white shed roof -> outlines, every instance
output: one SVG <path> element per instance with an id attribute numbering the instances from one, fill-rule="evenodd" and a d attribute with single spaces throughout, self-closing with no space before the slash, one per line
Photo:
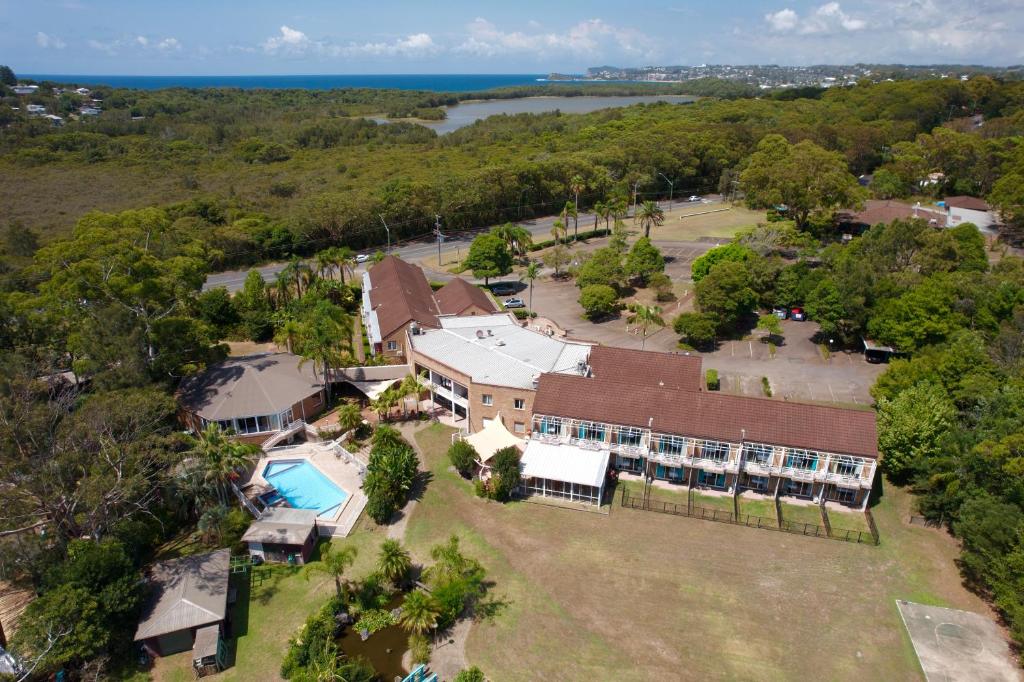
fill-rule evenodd
<path id="1" fill-rule="evenodd" d="M 550 372 L 579 374 L 581 365 L 585 367 L 591 346 L 587 344 L 566 341 L 524 328 L 507 314 L 439 318 L 442 329 L 423 329 L 410 337 L 415 351 L 471 377 L 475 383 L 518 388 L 533 388 L 533 379 L 540 374 Z"/>
<path id="2" fill-rule="evenodd" d="M 603 486 L 608 466 L 610 452 L 606 450 L 589 450 L 566 444 L 550 444 L 530 439 L 521 460 L 523 478 L 541 478 L 599 487 Z"/>

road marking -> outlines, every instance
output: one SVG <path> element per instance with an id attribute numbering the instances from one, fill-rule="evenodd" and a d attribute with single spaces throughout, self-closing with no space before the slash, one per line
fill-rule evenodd
<path id="1" fill-rule="evenodd" d="M 810 399 L 812 400 L 814 399 L 814 395 L 812 385 L 809 383 L 807 383 Z"/>
<path id="2" fill-rule="evenodd" d="M 831 397 L 833 402 L 836 402 L 836 398 L 833 390 L 830 383 L 827 383 Z"/>
<path id="3" fill-rule="evenodd" d="M 749 349 L 750 357 L 753 358 L 753 350 L 752 342 L 748 341 L 748 345 Z"/>

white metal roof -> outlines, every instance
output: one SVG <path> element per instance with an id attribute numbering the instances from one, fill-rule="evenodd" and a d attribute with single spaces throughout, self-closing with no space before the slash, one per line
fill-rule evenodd
<path id="1" fill-rule="evenodd" d="M 414 350 L 471 377 L 475 383 L 520 388 L 534 388 L 533 381 L 539 374 L 547 372 L 581 374 L 580 368 L 585 366 L 592 346 L 551 337 L 522 327 L 507 313 L 477 316 L 439 318 L 441 330 L 422 329 L 420 334 L 410 335 Z"/>
<path id="2" fill-rule="evenodd" d="M 606 450 L 589 450 L 566 444 L 550 444 L 530 439 L 521 460 L 522 474 L 524 478 L 541 478 L 599 487 L 603 486 L 608 466 L 610 452 Z"/>

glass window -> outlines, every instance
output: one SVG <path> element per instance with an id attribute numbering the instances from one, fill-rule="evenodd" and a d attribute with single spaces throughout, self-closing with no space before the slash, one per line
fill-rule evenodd
<path id="1" fill-rule="evenodd" d="M 230 431 L 228 430 L 234 431 L 234 425 L 232 420 L 220 420 L 216 422 L 222 431 Z"/>
<path id="2" fill-rule="evenodd" d="M 729 452 L 729 448 L 728 444 L 714 441 L 705 441 L 701 450 L 702 452 L 701 457 L 712 460 L 716 462 L 725 462 L 728 458 Z"/>
<path id="3" fill-rule="evenodd" d="M 398 350 L 398 345 L 397 341 L 392 340 L 387 342 L 387 350 L 391 351 L 395 351 Z"/>
<path id="4" fill-rule="evenodd" d="M 236 418 L 237 429 L 240 434 L 258 433 L 258 426 L 256 417 Z"/>
<path id="5" fill-rule="evenodd" d="M 517 410 L 525 410 L 525 400 L 521 398 L 515 398 L 514 401 L 514 408 Z"/>
<path id="6" fill-rule="evenodd" d="M 616 442 L 621 445 L 630 446 L 640 446 L 642 439 L 643 432 L 639 429 L 634 427 L 616 427 Z"/>
<path id="7" fill-rule="evenodd" d="M 493 396 L 490 394 L 482 394 L 482 403 L 489 406 L 493 404 Z"/>
<path id="8" fill-rule="evenodd" d="M 766 465 L 770 463 L 772 455 L 773 447 L 768 445 L 748 443 L 746 444 L 744 453 L 746 461 L 762 465 Z"/>
<path id="9" fill-rule="evenodd" d="M 657 449 L 659 453 L 673 455 L 681 455 L 685 446 L 685 439 L 674 436 L 660 435 L 657 441 Z"/>
<path id="10" fill-rule="evenodd" d="M 270 416 L 259 416 L 257 419 L 258 427 L 261 432 L 266 432 L 271 430 L 271 420 Z"/>
<path id="11" fill-rule="evenodd" d="M 861 464 L 852 458 L 842 457 L 835 464 L 835 473 L 846 476 L 856 477 L 860 475 Z"/>
<path id="12" fill-rule="evenodd" d="M 591 440 L 604 441 L 604 424 L 592 422 L 580 422 L 578 429 L 578 438 L 581 440 Z"/>
<path id="13" fill-rule="evenodd" d="M 816 470 L 818 460 L 816 455 L 806 450 L 794 450 L 792 449 L 788 451 L 785 461 L 785 466 L 799 469 L 812 471 Z"/>

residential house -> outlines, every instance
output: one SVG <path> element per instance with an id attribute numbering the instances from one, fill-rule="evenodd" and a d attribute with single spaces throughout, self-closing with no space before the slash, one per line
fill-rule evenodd
<path id="1" fill-rule="evenodd" d="M 426 383 L 433 403 L 452 413 L 457 422 L 473 434 L 484 427 L 484 421 L 499 418 L 513 434 L 522 438 L 528 431 L 538 376 L 545 372 L 585 373 L 591 346 L 554 337 L 524 327 L 507 313 L 463 317 L 439 317 L 435 329 L 418 326 L 410 329 L 406 341 L 411 350 L 410 365 L 417 375 L 426 375 Z"/>
<path id="2" fill-rule="evenodd" d="M 259 518 L 251 523 L 241 540 L 248 544 L 249 556 L 258 556 L 267 561 L 304 564 L 309 561 L 315 547 L 318 535 L 317 520 L 317 510 L 280 507 L 272 507 L 264 512 Z"/>
<path id="3" fill-rule="evenodd" d="M 85 116 L 97 116 L 102 113 L 101 109 L 94 107 L 88 106 L 84 106 L 79 109 L 80 115 Z"/>
<path id="4" fill-rule="evenodd" d="M 53 127 L 59 127 L 63 126 L 65 122 L 63 118 L 59 116 L 51 114 L 47 114 L 41 117 L 50 122 Z"/>
<path id="5" fill-rule="evenodd" d="M 955 227 L 964 223 L 972 223 L 977 226 L 979 230 L 991 232 L 993 226 L 998 222 L 995 213 L 987 202 L 979 198 L 966 196 L 947 197 L 944 201 L 946 212 L 946 227 Z"/>
<path id="6" fill-rule="evenodd" d="M 38 90 L 40 86 L 34 85 L 30 85 L 21 84 L 17 85 L 11 86 L 12 91 L 17 95 L 30 95 L 35 94 Z"/>
<path id="7" fill-rule="evenodd" d="M 80 87 L 74 90 L 75 93 L 82 96 L 86 96 L 90 95 L 91 91 L 90 89 L 84 87 Z"/>
<path id="8" fill-rule="evenodd" d="M 134 638 L 153 656 L 164 656 L 192 649 L 194 644 L 205 644 L 213 633 L 216 642 L 220 640 L 221 628 L 226 620 L 230 563 L 230 549 L 222 549 L 209 553 L 178 558 L 156 564 L 148 572 L 147 583 L 151 591 L 150 598 L 140 618 Z"/>
<path id="9" fill-rule="evenodd" d="M 27 113 L 31 115 L 42 115 L 46 113 L 46 108 L 44 105 L 34 104 L 27 104 L 25 108 Z"/>
<path id="10" fill-rule="evenodd" d="M 233 430 L 243 442 L 261 444 L 274 434 L 290 429 L 319 414 L 325 408 L 325 389 L 323 379 L 315 374 L 313 362 L 303 362 L 299 356 L 278 352 L 230 358 L 184 380 L 179 391 L 180 417 L 184 424 L 195 431 L 200 431 L 210 423 L 216 423 L 226 430 Z"/>
<path id="11" fill-rule="evenodd" d="M 483 291 L 458 278 L 441 288 L 435 295 L 421 268 L 394 256 L 388 256 L 368 270 L 363 276 L 362 317 L 373 355 L 381 355 L 393 364 L 403 364 L 407 361 L 406 332 L 413 325 L 422 328 L 439 328 L 439 317 L 454 315 L 478 315 L 496 312 L 498 308 Z"/>

